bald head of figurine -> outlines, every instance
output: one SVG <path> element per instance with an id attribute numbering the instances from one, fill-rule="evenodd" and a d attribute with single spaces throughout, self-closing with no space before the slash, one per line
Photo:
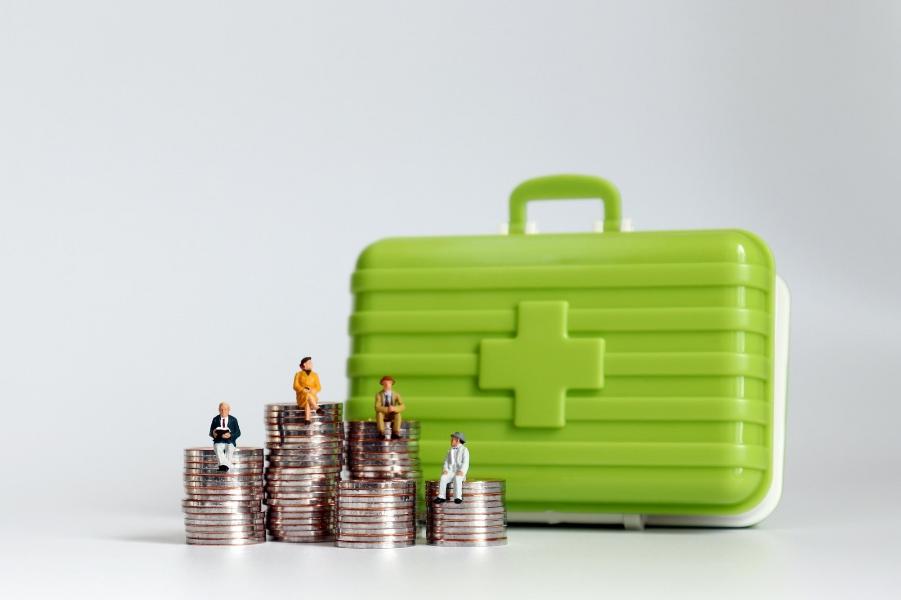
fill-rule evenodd
<path id="1" fill-rule="evenodd" d="M 230 412 L 230 405 L 225 402 L 221 402 L 218 407 L 219 411 L 219 415 L 222 417 L 228 417 Z"/>

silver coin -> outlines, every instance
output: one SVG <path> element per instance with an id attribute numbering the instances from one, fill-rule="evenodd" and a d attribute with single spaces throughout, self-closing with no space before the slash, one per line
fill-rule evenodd
<path id="1" fill-rule="evenodd" d="M 222 541 L 224 540 L 211 540 L 186 538 L 186 543 L 190 545 L 201 545 L 224 546 L 252 545 L 255 544 L 264 543 L 266 540 L 265 535 L 259 538 L 236 540 Z"/>
<path id="2" fill-rule="evenodd" d="M 204 457 L 206 456 L 186 456 L 183 463 L 187 466 L 206 466 L 217 467 L 220 463 L 218 457 L 214 456 Z M 231 468 L 262 468 L 264 455 L 254 457 L 245 457 L 240 460 L 234 458 L 231 462 Z"/>
<path id="3" fill-rule="evenodd" d="M 503 546 L 507 544 L 507 538 L 498 539 L 477 541 L 455 541 L 433 540 L 427 540 L 428 545 L 454 547 L 469 547 L 492 546 Z"/>
<path id="4" fill-rule="evenodd" d="M 267 456 L 270 458 L 275 457 L 301 457 L 308 456 L 314 453 L 332 453 L 341 452 L 343 449 L 342 443 L 335 441 L 333 441 L 317 444 L 297 444 L 290 447 L 282 448 L 270 448 Z"/>
<path id="5" fill-rule="evenodd" d="M 275 517 L 270 518 L 266 520 L 268 527 L 285 527 L 294 526 L 301 527 L 305 526 L 310 527 L 318 526 L 320 527 L 324 524 L 331 524 L 333 520 L 329 517 L 317 516 L 312 516 L 294 519 L 286 519 Z"/>
<path id="6" fill-rule="evenodd" d="M 415 512 L 411 512 L 404 514 L 375 516 L 352 516 L 346 515 L 342 512 L 338 512 L 336 518 L 338 523 L 357 524 L 377 523 L 398 522 L 411 522 L 415 520 Z"/>
<path id="7" fill-rule="evenodd" d="M 506 538 L 506 531 L 496 532 L 470 533 L 435 532 L 427 529 L 427 539 L 433 540 L 464 541 L 477 541 Z"/>
<path id="8" fill-rule="evenodd" d="M 308 514 L 330 514 L 333 509 L 333 505 L 308 505 L 304 506 L 292 505 L 281 505 L 269 507 L 266 514 L 277 515 L 288 515 L 292 514 L 297 515 Z"/>
<path id="9" fill-rule="evenodd" d="M 265 489 L 266 493 L 273 497 L 278 497 L 289 494 L 328 496 L 336 496 L 335 488 L 319 487 L 282 486 L 273 486 L 267 485 Z"/>
<path id="10" fill-rule="evenodd" d="M 464 492 L 469 491 L 476 492 L 481 491 L 500 490 L 504 490 L 506 486 L 504 480 L 464 480 L 463 484 Z M 436 480 L 428 480 L 424 483 L 426 484 L 426 489 L 438 489 L 440 482 Z"/>
<path id="11" fill-rule="evenodd" d="M 337 497 L 342 503 L 376 503 L 380 504 L 387 503 L 391 504 L 396 503 L 411 503 L 415 501 L 415 494 L 411 492 L 406 492 L 398 491 L 394 493 L 370 494 L 353 494 L 339 489 Z"/>
<path id="12" fill-rule="evenodd" d="M 234 451 L 236 458 L 241 457 L 238 459 L 248 456 L 261 455 L 264 449 L 257 447 L 248 447 L 242 446 L 240 447 L 236 447 Z M 202 447 L 194 447 L 184 449 L 185 455 L 195 455 L 197 454 L 215 456 L 216 454 L 215 449 L 209 446 Z"/>
<path id="13" fill-rule="evenodd" d="M 359 420 L 347 421 L 348 431 L 367 431 L 378 432 L 378 423 L 373 420 L 361 421 Z M 420 429 L 420 425 L 418 421 L 403 420 L 401 424 L 400 432 Z M 393 430 L 393 424 L 386 423 L 384 427 L 385 430 Z"/>
<path id="14" fill-rule="evenodd" d="M 396 481 L 387 480 L 379 482 L 360 482 L 352 480 L 342 480 L 339 484 L 342 489 L 358 489 L 381 490 L 393 490 L 398 488 L 405 489 L 412 489 L 413 485 L 409 481 L 403 480 L 394 480 Z"/>
<path id="15" fill-rule="evenodd" d="M 388 528 L 380 529 L 374 529 L 350 528 L 339 526 L 336 531 L 337 537 L 344 540 L 355 538 L 363 536 L 368 537 L 375 537 L 383 539 L 391 539 L 415 537 L 417 533 L 415 527 L 405 527 L 389 529 Z"/>
<path id="16" fill-rule="evenodd" d="M 212 502 L 259 501 L 265 496 L 261 493 L 231 493 L 227 494 L 207 493 L 193 493 L 187 492 L 184 499 L 188 501 L 203 502 Z"/>
<path id="17" fill-rule="evenodd" d="M 183 475 L 195 476 L 214 476 L 220 472 L 217 467 L 207 468 L 198 468 L 186 467 L 183 472 Z M 259 479 L 262 478 L 264 471 L 261 467 L 260 469 L 230 469 L 228 473 L 236 476 L 251 477 Z"/>
<path id="18" fill-rule="evenodd" d="M 285 507 L 326 506 L 330 504 L 327 499 L 317 498 L 305 500 L 303 499 L 290 499 L 268 498 L 263 502 L 270 507 Z"/>
<path id="19" fill-rule="evenodd" d="M 342 460 L 339 454 L 332 457 L 324 457 L 308 460 L 292 460 L 280 459 L 269 461 L 270 469 L 315 469 L 322 467 L 328 468 L 333 467 L 340 467 Z"/>
<path id="20" fill-rule="evenodd" d="M 475 533 L 502 533 L 506 531 L 506 525 L 502 524 L 486 524 L 482 525 L 474 524 L 464 524 L 456 525 L 428 523 L 427 530 L 433 535 L 443 534 L 456 536 L 460 534 Z"/>
<path id="21" fill-rule="evenodd" d="M 334 535 L 314 536 L 307 537 L 299 536 L 271 536 L 271 540 L 275 542 L 292 543 L 309 543 L 330 542 L 334 541 Z"/>
<path id="22" fill-rule="evenodd" d="M 342 548 L 367 549 L 384 549 L 410 547 L 414 545 L 414 541 L 394 542 L 362 542 L 340 541 L 336 541 L 335 546 Z"/>
<path id="23" fill-rule="evenodd" d="M 315 526 L 331 525 L 333 522 L 333 513 L 312 512 L 310 513 L 279 513 L 275 515 L 267 515 L 266 524 L 271 527 L 290 526 Z M 296 519 L 291 515 L 297 515 Z"/>
<path id="24" fill-rule="evenodd" d="M 259 505 L 259 501 L 245 500 L 211 501 L 182 499 L 182 506 L 185 507 L 224 508 L 237 508 L 241 507 Z"/>
<path id="25" fill-rule="evenodd" d="M 415 515 L 415 510 L 412 504 L 406 508 L 378 510 L 380 509 L 350 509 L 341 507 L 338 512 L 341 518 L 347 518 L 356 517 L 368 519 L 399 518 L 411 515 Z"/>
<path id="26" fill-rule="evenodd" d="M 265 530 L 261 529 L 257 531 L 211 533 L 185 532 L 186 538 L 199 541 L 209 540 L 225 541 L 247 539 L 256 539 L 265 538 Z"/>
<path id="27" fill-rule="evenodd" d="M 261 509 L 184 509 L 183 513 L 186 518 L 204 518 L 219 517 L 224 518 L 228 516 L 232 516 L 237 517 L 247 515 L 257 515 L 264 514 Z"/>
<path id="28" fill-rule="evenodd" d="M 224 526 L 221 528 L 215 528 L 199 526 L 185 526 L 185 534 L 192 537 L 215 538 L 252 537 L 265 534 L 265 528 L 261 525 L 257 526 L 253 525 L 247 526 Z"/>
<path id="29" fill-rule="evenodd" d="M 506 515 L 484 516 L 468 519 L 451 520 L 443 519 L 433 519 L 430 514 L 426 519 L 427 525 L 437 527 L 446 527 L 481 526 L 506 526 Z"/>
<path id="30" fill-rule="evenodd" d="M 336 455 L 340 456 L 343 451 L 341 445 L 329 444 L 316 447 L 282 449 L 272 449 L 267 456 L 268 461 L 277 460 L 304 460 L 322 457 L 332 457 Z"/>
<path id="31" fill-rule="evenodd" d="M 337 535 L 336 541 L 340 547 L 349 547 L 341 545 L 356 542 L 356 543 L 377 544 L 385 544 L 389 543 L 398 544 L 407 544 L 412 545 L 415 541 L 415 536 L 400 536 L 396 537 L 390 536 L 343 536 Z"/>
<path id="32" fill-rule="evenodd" d="M 242 513 L 228 514 L 208 515 L 184 514 L 184 521 L 186 524 L 199 525 L 209 525 L 222 524 L 226 525 L 239 524 L 264 523 L 265 513 L 261 512 L 255 513 Z"/>

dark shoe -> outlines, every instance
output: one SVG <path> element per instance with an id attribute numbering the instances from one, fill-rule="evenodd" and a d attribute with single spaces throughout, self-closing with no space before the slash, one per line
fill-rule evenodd
<path id="1" fill-rule="evenodd" d="M 398 433 L 393 433 L 392 431 L 391 438 L 391 439 L 396 440 L 401 439 L 401 435 Z"/>
<path id="2" fill-rule="evenodd" d="M 456 504 L 462 504 L 463 500 L 460 498 L 458 498 L 454 500 L 455 505 Z"/>
<path id="3" fill-rule="evenodd" d="M 324 411 L 322 408 L 318 408 L 316 411 L 316 414 L 322 416 L 320 415 L 324 415 Z"/>
<path id="4" fill-rule="evenodd" d="M 218 470 L 221 472 L 227 471 L 228 467 L 225 465 L 219 465 L 219 466 Z"/>
<path id="5" fill-rule="evenodd" d="M 437 497 L 436 497 L 433 502 L 436 504 L 441 504 L 446 502 L 447 500 L 443 498 Z"/>

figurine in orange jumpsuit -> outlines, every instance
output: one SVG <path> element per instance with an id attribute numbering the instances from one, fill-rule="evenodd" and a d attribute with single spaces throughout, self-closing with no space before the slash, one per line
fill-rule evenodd
<path id="1" fill-rule="evenodd" d="M 385 436 L 385 420 L 392 423 L 391 439 L 400 439 L 402 419 L 401 413 L 405 410 L 405 405 L 399 393 L 392 388 L 395 382 L 393 377 L 386 375 L 379 381 L 383 388 L 375 395 L 375 406 L 377 425 L 380 435 Z"/>
<path id="2" fill-rule="evenodd" d="M 299 407 L 305 409 L 305 419 L 308 423 L 311 419 L 311 411 L 315 410 L 319 414 L 323 414 L 319 406 L 318 394 L 321 390 L 321 385 L 318 375 L 312 370 L 313 366 L 311 357 L 304 357 L 299 364 L 301 370 L 296 373 L 294 379 L 293 387 L 296 393 L 296 400 Z"/>

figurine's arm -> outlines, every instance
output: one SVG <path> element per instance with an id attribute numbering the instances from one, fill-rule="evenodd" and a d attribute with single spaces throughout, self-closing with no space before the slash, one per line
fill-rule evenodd
<path id="1" fill-rule="evenodd" d="M 237 419 L 235 417 L 234 419 L 234 430 L 231 435 L 231 440 L 229 440 L 233 442 L 235 441 L 240 437 L 241 433 L 240 427 Z"/>
<path id="2" fill-rule="evenodd" d="M 209 435 L 211 438 L 215 439 L 215 435 L 214 431 L 216 427 L 217 418 L 213 418 L 211 422 L 210 428 Z"/>
<path id="3" fill-rule="evenodd" d="M 462 460 L 462 464 L 459 470 L 464 476 L 467 474 L 469 467 L 469 452 L 467 447 L 463 446 Z"/>
<path id="4" fill-rule="evenodd" d="M 293 388 L 295 392 L 299 392 L 303 391 L 303 387 L 300 381 L 302 371 L 299 371 L 294 378 Z"/>
<path id="5" fill-rule="evenodd" d="M 451 455 L 451 451 L 448 451 L 445 458 L 443 465 L 443 473 L 448 473 L 451 467 L 450 463 Z"/>
<path id="6" fill-rule="evenodd" d="M 402 413 L 405 409 L 405 405 L 403 401 L 402 397 L 398 392 L 394 392 L 396 400 L 396 404 L 393 408 L 394 412 Z"/>
<path id="7" fill-rule="evenodd" d="M 317 393 L 321 391 L 321 384 L 318 376 L 319 375 L 314 373 L 313 376 L 313 380 L 310 387 L 313 391 Z"/>
<path id="8" fill-rule="evenodd" d="M 384 414 L 388 412 L 388 408 L 383 406 L 381 399 L 381 391 L 375 395 L 375 400 L 374 407 L 376 412 Z"/>

